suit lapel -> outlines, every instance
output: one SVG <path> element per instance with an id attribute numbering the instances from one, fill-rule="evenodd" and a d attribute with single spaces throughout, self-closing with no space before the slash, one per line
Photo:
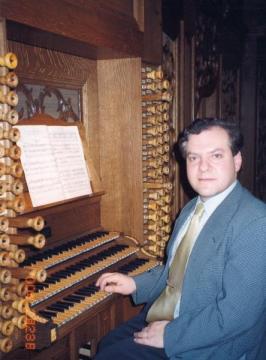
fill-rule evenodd
<path id="1" fill-rule="evenodd" d="M 217 208 L 208 220 L 198 237 L 194 246 L 188 262 L 187 268 L 184 280 L 183 289 L 184 292 L 193 290 L 192 287 L 195 280 L 195 274 L 199 273 L 207 262 L 218 253 L 223 246 L 224 240 L 229 229 L 229 224 L 236 210 L 237 210 L 242 193 L 242 188 L 239 182 L 232 191 L 226 198 Z"/>
<path id="2" fill-rule="evenodd" d="M 206 247 L 214 245 L 215 246 L 219 246 L 219 242 L 223 241 L 224 235 L 228 228 L 228 225 L 238 207 L 242 192 L 242 186 L 238 183 L 232 191 L 216 209 L 210 217 L 199 235 L 194 247 L 191 255 L 195 252 L 202 251 L 206 252 L 208 250 Z"/>

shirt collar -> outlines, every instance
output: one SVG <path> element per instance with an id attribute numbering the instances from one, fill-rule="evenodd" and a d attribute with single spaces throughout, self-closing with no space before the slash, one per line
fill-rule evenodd
<path id="1" fill-rule="evenodd" d="M 212 197 L 205 201 L 204 202 L 204 208 L 207 215 L 210 216 L 214 211 L 222 202 L 229 194 L 237 184 L 237 180 L 235 180 L 231 185 L 222 192 Z M 200 196 L 198 196 L 197 203 L 201 202 Z"/>

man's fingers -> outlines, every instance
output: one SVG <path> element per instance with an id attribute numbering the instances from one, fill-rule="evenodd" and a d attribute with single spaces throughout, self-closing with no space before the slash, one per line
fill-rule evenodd
<path id="1" fill-rule="evenodd" d="M 159 322 L 155 322 L 151 323 L 140 331 L 134 333 L 134 341 L 139 344 L 157 347 L 158 348 L 163 348 L 164 346 L 163 339 L 164 329 L 168 321 L 157 321 Z"/>
<path id="2" fill-rule="evenodd" d="M 101 290 L 105 290 L 104 289 L 106 285 L 107 284 L 111 282 L 114 282 L 114 278 L 115 278 L 114 274 L 110 273 L 106 273 L 102 275 L 101 275 L 96 282 L 96 286 L 99 286 Z"/>
<path id="3" fill-rule="evenodd" d="M 120 294 L 127 295 L 131 294 L 135 291 L 136 287 L 135 281 L 130 277 L 126 275 L 119 273 L 106 273 L 102 275 L 101 275 L 98 280 L 97 279 L 96 285 L 100 287 L 100 290 L 104 291 L 120 293 Z"/>
<path id="4" fill-rule="evenodd" d="M 134 333 L 134 341 L 139 344 L 146 345 L 151 345 L 151 339 L 148 332 L 145 327 L 142 331 Z"/>
<path id="5" fill-rule="evenodd" d="M 103 274 L 97 279 L 96 284 L 109 277 L 114 273 L 105 273 Z"/>
<path id="6" fill-rule="evenodd" d="M 150 339 L 140 338 L 134 338 L 134 342 L 135 342 L 142 345 L 150 345 L 149 340 Z"/>
<path id="7" fill-rule="evenodd" d="M 99 284 L 100 290 L 108 291 L 114 291 L 114 288 L 117 284 L 108 280 L 107 278 L 106 280 L 104 280 Z M 112 287 L 112 290 L 111 289 Z"/>
<path id="8" fill-rule="evenodd" d="M 117 285 L 108 285 L 110 284 L 106 285 L 104 288 L 104 291 L 112 293 L 112 292 L 116 292 L 118 289 L 117 290 Z"/>
<path id="9" fill-rule="evenodd" d="M 143 328 L 141 331 L 137 332 L 134 333 L 134 337 L 137 338 L 145 338 L 149 337 L 149 334 L 147 330 L 148 330 L 147 328 Z"/>

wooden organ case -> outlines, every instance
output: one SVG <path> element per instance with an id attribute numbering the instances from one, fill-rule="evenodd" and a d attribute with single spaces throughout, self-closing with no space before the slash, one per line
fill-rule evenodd
<path id="1" fill-rule="evenodd" d="M 154 265 L 156 261 L 127 265 L 139 258 L 139 245 L 121 234 L 107 231 L 113 227 L 133 236 L 143 242 L 142 144 L 141 103 L 141 60 L 159 64 L 161 59 L 161 47 L 156 45 L 161 36 L 161 1 L 124 0 L 88 2 L 72 0 L 44 1 L 41 6 L 32 0 L 9 2 L 2 0 L 0 4 L 0 56 L 9 51 L 16 53 L 20 59 L 17 71 L 22 80 L 35 83 L 69 85 L 79 89 L 82 96 L 85 131 L 90 135 L 91 154 L 103 185 L 103 192 L 96 175 L 92 173 L 92 195 L 33 209 L 26 200 L 26 209 L 16 214 L 15 219 L 34 219 L 38 216 L 44 219 L 44 228 L 38 231 L 46 237 L 46 245 L 38 251 L 31 246 L 19 246 L 26 254 L 25 263 L 20 264 L 15 272 L 22 284 L 26 273 L 42 275 L 46 272 L 47 278 L 41 283 L 36 282 L 21 299 L 30 298 L 32 311 L 48 321 L 29 323 L 23 331 L 15 327 L 11 335 L 0 334 L 0 359 L 78 359 L 78 347 L 90 342 L 93 356 L 98 341 L 106 332 L 136 312 L 128 298 L 115 295 L 101 297 L 91 289 L 82 289 L 93 283 L 100 273 L 107 270 L 138 271 Z M 30 228 L 21 228 L 12 220 L 9 225 L 19 233 L 36 232 Z M 6 121 L 7 106 L 3 105 L 4 113 L 0 115 L 0 128 Z M 88 259 L 91 264 L 90 269 L 83 269 L 79 262 Z M 67 275 L 74 265 L 81 269 L 75 275 Z M 58 323 L 48 317 L 53 313 L 58 315 Z M 59 281 L 53 282 L 57 276 L 68 279 L 63 283 Z M 21 312 L 14 308 L 17 317 L 27 310 L 20 308 Z M 17 300 L 9 300 L 5 303 L 10 307 Z M 67 316 L 61 305 L 69 307 Z M 83 295 L 86 290 L 91 291 L 91 296 Z M 70 16 L 73 22 L 74 26 L 69 25 Z M 23 196 L 27 200 L 25 186 Z M 82 298 L 81 303 L 73 301 Z M 67 304 L 58 304 L 61 300 Z M 9 286 L 0 283 L 1 287 Z M 29 349 L 36 346 L 36 350 Z M 83 293 L 73 294 L 78 291 Z"/>
<path id="2" fill-rule="evenodd" d="M 11 243 L 17 239 L 21 239 L 19 248 L 23 249 L 26 256 L 24 261 L 19 261 L 15 268 L 8 264 L 0 269 L 9 271 L 12 276 L 7 284 L 0 287 L 9 286 L 10 297 L 1 299 L 1 305 L 8 305 L 17 315 L 9 318 L 12 325 L 12 331 L 1 335 L 1 346 L 0 359 L 74 359 L 79 359 L 78 351 L 83 344 L 90 343 L 92 356 L 95 352 L 97 343 L 104 334 L 124 320 L 134 314 L 136 310 L 132 307 L 128 298 L 99 291 L 94 284 L 100 273 L 107 271 L 118 271 L 133 275 L 149 269 L 157 265 L 157 261 L 139 256 L 140 248 L 136 240 L 127 237 L 117 232 L 108 231 L 101 226 L 100 211 L 102 191 L 100 183 L 89 157 L 87 144 L 82 126 L 78 127 L 83 146 L 85 159 L 91 175 L 92 194 L 33 208 L 25 179 L 22 175 L 25 191 L 21 194 L 24 204 L 23 208 L 9 219 L 9 227 L 6 231 Z M 27 120 L 23 120 L 23 125 L 44 124 L 50 126 L 56 125 L 69 126 L 66 122 L 43 115 Z M 38 235 L 45 239 L 46 244 L 38 250 L 24 240 Z M 19 330 L 12 319 L 23 315 L 23 320 Z M 18 285 L 12 288 L 11 284 L 23 284 L 18 292 Z M 7 320 L 2 319 L 2 324 Z"/>

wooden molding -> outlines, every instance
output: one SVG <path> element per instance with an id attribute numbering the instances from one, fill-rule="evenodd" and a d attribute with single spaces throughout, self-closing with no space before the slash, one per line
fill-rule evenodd
<path id="1" fill-rule="evenodd" d="M 139 31 L 138 26 L 133 16 L 130 16 L 125 13 L 118 12 L 108 7 L 103 6 L 94 1 L 90 1 L 84 5 L 79 2 L 74 4 L 72 1 L 66 0 L 45 0 L 41 1 L 29 0 L 12 1 L 2 0 L 0 3 L 0 15 L 8 20 L 25 26 L 33 32 L 38 29 L 38 36 L 42 31 L 48 33 L 59 36 L 60 38 L 74 41 L 78 43 L 101 49 L 107 49 L 126 54 L 129 56 L 141 57 L 143 48 L 143 33 Z M 28 40 L 25 36 L 25 44 Z M 57 46 L 57 40 L 53 45 Z M 48 47 L 53 48 L 51 45 L 47 44 Z"/>

